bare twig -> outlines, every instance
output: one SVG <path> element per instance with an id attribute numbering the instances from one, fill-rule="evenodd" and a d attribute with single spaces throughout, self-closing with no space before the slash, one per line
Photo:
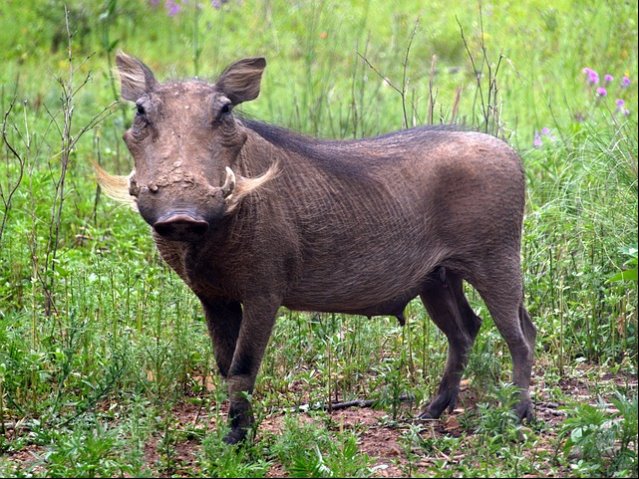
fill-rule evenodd
<path id="1" fill-rule="evenodd" d="M 435 98 L 433 90 L 434 82 L 434 76 L 436 71 L 435 66 L 436 68 L 437 56 L 433 53 L 431 60 L 431 66 L 429 74 L 429 81 L 428 85 L 429 91 L 429 100 L 428 109 L 427 124 L 434 125 L 434 114 Z"/>
<path id="2" fill-rule="evenodd" d="M 404 124 L 405 129 L 409 127 L 408 115 L 406 103 L 406 97 L 408 85 L 408 63 L 410 51 L 419 25 L 419 19 L 416 19 L 414 27 L 409 38 L 402 65 L 403 66 L 402 83 L 401 88 L 396 86 L 389 78 L 385 76 L 364 56 L 357 51 L 357 55 L 388 85 L 399 94 L 401 98 Z"/>
<path id="3" fill-rule="evenodd" d="M 364 408 L 371 407 L 381 401 L 377 400 L 359 399 L 361 400 L 355 400 L 340 402 L 318 403 L 312 404 L 306 403 L 293 408 L 292 411 L 300 411 L 304 412 L 310 410 L 325 410 L 331 412 L 337 410 L 348 409 L 346 408 L 355 407 Z M 410 395 L 402 395 L 397 399 L 401 402 L 411 402 L 415 400 L 414 396 Z"/>
<path id="4" fill-rule="evenodd" d="M 450 122 L 454 124 L 456 121 L 459 109 L 459 104 L 460 104 L 462 88 L 458 87 L 456 90 L 455 97 L 453 104 L 453 105 Z"/>
<path id="5" fill-rule="evenodd" d="M 485 38 L 483 20 L 483 12 L 480 2 L 479 6 L 480 34 L 481 66 L 478 66 L 465 35 L 464 30 L 458 18 L 456 18 L 459 27 L 462 40 L 473 70 L 477 87 L 475 93 L 473 104 L 473 113 L 475 110 L 477 99 L 479 99 L 481 108 L 482 126 L 483 131 L 492 133 L 498 135 L 501 129 L 499 117 L 499 108 L 497 78 L 504 57 L 501 53 L 497 62 L 494 68 L 490 61 L 485 42 Z M 487 85 L 483 85 L 485 81 Z"/>
<path id="6" fill-rule="evenodd" d="M 404 117 L 404 124 L 405 128 L 408 128 L 408 120 L 406 106 L 406 92 L 408 84 L 407 74 L 408 62 L 410 52 L 417 30 L 419 26 L 419 17 L 415 22 L 415 24 L 410 36 L 408 44 L 405 53 L 403 64 L 402 92 L 402 105 Z"/>
<path id="7" fill-rule="evenodd" d="M 46 250 L 44 268 L 45 315 L 50 315 L 55 308 L 53 295 L 55 276 L 56 259 L 59 245 L 60 233 L 65 195 L 65 186 L 72 153 L 77 143 L 83 135 L 92 129 L 105 118 L 112 113 L 115 101 L 103 109 L 77 131 L 74 136 L 73 131 L 74 98 L 78 93 L 91 79 L 91 73 L 87 74 L 79 84 L 75 85 L 75 70 L 72 46 L 72 35 L 69 20 L 69 11 L 65 5 L 65 21 L 67 34 L 68 48 L 67 58 L 69 71 L 66 80 L 59 76 L 57 80 L 62 93 L 62 120 L 58 121 L 55 115 L 45 106 L 46 111 L 60 134 L 61 146 L 59 153 L 53 157 L 59 159 L 59 171 L 55 186 L 49 224 L 49 239 Z"/>
<path id="8" fill-rule="evenodd" d="M 7 127 L 11 113 L 16 103 L 18 82 L 16 81 L 15 89 L 12 95 L 8 108 L 3 117 L 2 130 L 2 136 L 3 144 L 11 155 L 18 162 L 18 174 L 14 181 L 7 184 L 8 190 L 5 192 L 0 181 L 0 198 L 3 204 L 3 212 L 2 221 L 0 224 L 0 243 L 1 243 L 3 235 L 8 219 L 11 210 L 13 197 L 21 183 L 24 176 L 25 160 L 11 143 L 7 136 Z"/>
<path id="9" fill-rule="evenodd" d="M 471 51 L 465 36 L 463 27 L 460 22 L 456 16 L 456 20 L 460 29 L 460 32 L 464 46 L 472 66 L 473 72 L 475 76 L 477 86 L 477 90 L 475 98 L 476 99 L 478 95 L 481 102 L 481 108 L 484 119 L 486 119 L 488 114 L 484 101 L 484 97 L 482 89 L 482 80 L 481 82 L 482 72 L 477 68 L 474 57 Z"/>
<path id="10" fill-rule="evenodd" d="M 358 52 L 357 51 L 357 55 L 381 78 L 384 82 L 401 95 L 402 94 L 402 90 L 394 85 L 390 80 L 390 79 L 384 76 L 380 71 L 376 69 L 374 65 L 372 65 L 368 59 Z"/>

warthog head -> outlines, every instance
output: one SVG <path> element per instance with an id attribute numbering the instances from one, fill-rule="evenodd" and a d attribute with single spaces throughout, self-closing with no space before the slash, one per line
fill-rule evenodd
<path id="1" fill-rule="evenodd" d="M 227 215 L 233 211 L 243 197 L 274 176 L 275 166 L 259 177 L 245 178 L 238 171 L 238 157 L 248 137 L 243 125 L 234 118 L 232 111 L 234 106 L 257 97 L 259 93 L 261 76 L 267 62 L 262 58 L 251 58 L 238 61 L 227 68 L 214 84 L 196 80 L 161 84 L 157 82 L 151 70 L 140 61 L 120 52 L 116 58 L 121 83 L 121 94 L 124 99 L 135 103 L 136 113 L 132 126 L 124 133 L 124 140 L 134 159 L 135 167 L 129 177 L 115 177 L 98 170 L 100 182 L 112 196 L 127 197 L 122 188 L 127 187 L 130 201 L 134 202 L 143 217 L 159 235 L 168 240 L 185 241 L 199 241 Z"/>

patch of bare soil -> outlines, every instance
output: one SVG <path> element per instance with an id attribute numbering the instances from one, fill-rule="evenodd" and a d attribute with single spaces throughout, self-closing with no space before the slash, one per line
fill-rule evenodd
<path id="1" fill-rule="evenodd" d="M 404 477 L 427 472 L 431 475 L 437 460 L 442 460 L 449 464 L 460 462 L 469 452 L 462 448 L 451 454 L 441 451 L 413 450 L 412 456 L 408 454 L 410 446 L 404 438 L 411 421 L 397 423 L 388 420 L 389 412 L 366 407 L 354 407 L 331 412 L 331 419 L 337 430 L 352 430 L 357 434 L 360 451 L 372 459 L 374 477 Z M 186 401 L 173 408 L 170 425 L 165 432 L 158 431 L 151 435 L 144 449 L 144 458 L 149 472 L 158 477 L 199 476 L 200 470 L 197 460 L 202 450 L 201 437 L 216 428 L 216 417 L 225 418 L 228 404 L 224 404 L 219 415 L 209 407 L 196 405 Z M 547 425 L 538 435 L 538 440 L 535 450 L 524 451 L 530 457 L 552 457 L 557 448 L 559 430 L 567 415 L 561 408 L 566 405 L 557 401 L 556 397 L 566 397 L 576 401 L 596 404 L 594 381 L 600 386 L 605 382 L 613 382 L 632 388 L 637 388 L 637 376 L 617 375 L 584 366 L 579 370 L 560 380 L 558 384 L 562 394 L 557 394 L 557 380 L 551 381 L 552 387 L 546 384 L 544 377 L 545 365 L 539 364 L 534 377 L 533 386 L 536 418 Z M 459 407 L 439 420 L 413 422 L 420 425 L 420 434 L 423 440 L 459 436 L 466 434 L 459 422 L 465 410 L 477 408 L 477 400 L 472 389 L 467 389 L 467 382 L 463 382 Z M 5 454 L 9 461 L 25 468 L 32 466 L 45 451 L 42 447 L 29 445 L 17 452 Z M 260 425 L 256 439 L 258 443 L 268 436 L 281 434 L 284 427 L 284 414 L 274 413 L 264 418 Z M 268 472 L 268 477 L 287 477 L 286 471 L 281 464 L 275 463 Z M 298 417 L 301 422 L 311 422 L 315 420 L 301 411 Z M 409 418 L 416 410 L 413 404 L 410 411 L 404 410 L 402 415 Z M 570 476 L 571 470 L 558 472 Z"/>
<path id="2" fill-rule="evenodd" d="M 18 470 L 22 470 L 31 467 L 34 474 L 41 474 L 44 472 L 42 466 L 38 465 L 41 461 L 42 454 L 46 451 L 41 445 L 29 444 L 17 451 L 5 453 L 4 458 L 14 465 L 18 466 Z"/>
<path id="3" fill-rule="evenodd" d="M 205 433 L 212 430 L 216 427 L 216 420 L 204 407 L 185 402 L 175 406 L 172 410 L 172 422 L 170 426 L 170 432 L 162 433 L 154 433 L 147 442 L 144 449 L 144 456 L 148 469 L 156 477 L 190 477 L 197 474 L 198 470 L 197 458 L 201 451 L 201 443 L 200 439 L 187 431 L 199 430 Z M 222 412 L 225 417 L 227 405 L 223 405 Z"/>

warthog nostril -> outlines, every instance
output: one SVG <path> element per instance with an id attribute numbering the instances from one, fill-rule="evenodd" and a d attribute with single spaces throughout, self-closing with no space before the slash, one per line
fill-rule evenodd
<path id="1" fill-rule="evenodd" d="M 197 219 L 187 214 L 180 213 L 166 216 L 162 218 L 153 225 L 154 230 L 163 237 L 170 240 L 179 241 L 195 241 L 201 239 L 208 230 L 209 226 L 208 222 L 202 219 Z"/>

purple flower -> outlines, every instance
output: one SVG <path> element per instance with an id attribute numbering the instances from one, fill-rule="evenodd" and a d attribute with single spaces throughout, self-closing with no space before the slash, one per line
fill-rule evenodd
<path id="1" fill-rule="evenodd" d="M 594 70 L 588 67 L 585 67 L 581 72 L 587 76 L 587 80 L 591 85 L 598 84 L 599 82 L 599 77 L 598 73 Z"/>
<path id="2" fill-rule="evenodd" d="M 542 145 L 543 144 L 541 136 L 538 131 L 535 131 L 534 134 L 533 147 L 536 148 L 540 148 Z"/>
<path id="3" fill-rule="evenodd" d="M 154 7 L 154 8 L 158 6 L 160 2 L 160 0 L 149 0 L 149 2 L 150 6 Z"/>
<path id="4" fill-rule="evenodd" d="M 607 74 L 604 77 L 604 81 L 606 85 L 611 83 L 614 79 L 613 75 Z"/>
<path id="5" fill-rule="evenodd" d="M 547 127 L 543 127 L 541 131 L 541 136 L 543 137 L 547 137 L 549 140 L 554 141 L 556 140 L 555 136 L 552 134 L 552 130 L 551 129 Z"/>
<path id="6" fill-rule="evenodd" d="M 603 97 L 607 96 L 607 91 L 604 87 L 600 87 L 596 89 L 596 95 L 599 97 Z"/>
<path id="7" fill-rule="evenodd" d="M 178 14 L 181 10 L 181 6 L 174 0 L 166 0 L 165 5 L 165 7 L 167 11 L 168 16 L 172 17 Z"/>
<path id="8" fill-rule="evenodd" d="M 630 112 L 629 111 L 625 106 L 625 101 L 622 99 L 618 99 L 615 101 L 616 107 L 615 113 L 616 112 L 623 114 L 624 116 L 628 116 Z"/>
<path id="9" fill-rule="evenodd" d="M 629 77 L 626 75 L 624 75 L 621 81 L 621 86 L 622 88 L 626 88 L 630 85 L 631 81 Z"/>
<path id="10" fill-rule="evenodd" d="M 216 9 L 221 9 L 222 5 L 226 3 L 227 3 L 228 0 L 211 0 L 211 6 Z"/>

